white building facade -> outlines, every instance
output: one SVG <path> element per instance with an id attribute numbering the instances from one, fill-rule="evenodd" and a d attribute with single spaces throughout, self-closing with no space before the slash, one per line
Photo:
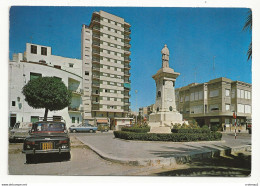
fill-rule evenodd
<path id="1" fill-rule="evenodd" d="M 63 117 L 65 120 L 68 126 L 74 124 L 76 125 L 82 122 L 82 99 L 81 97 L 83 93 L 82 88 L 82 70 L 81 72 L 82 61 L 78 59 L 74 59 L 57 56 L 51 54 L 51 47 L 43 46 L 34 44 L 26 43 L 26 50 L 23 55 L 22 53 L 13 55 L 13 59 L 9 63 L 9 108 L 10 116 L 9 121 L 9 126 L 13 126 L 15 122 L 34 122 L 40 119 L 38 118 L 44 116 L 44 109 L 34 109 L 28 105 L 22 93 L 22 87 L 32 79 L 46 76 L 60 78 L 72 93 L 72 101 L 70 106 L 63 109 L 59 111 L 49 111 L 48 117 Z"/>

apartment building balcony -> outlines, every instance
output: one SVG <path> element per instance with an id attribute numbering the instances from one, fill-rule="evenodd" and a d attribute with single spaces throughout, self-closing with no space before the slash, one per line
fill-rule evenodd
<path id="1" fill-rule="evenodd" d="M 131 29 L 129 28 L 125 28 L 124 30 L 125 34 L 131 34 Z"/>
<path id="2" fill-rule="evenodd" d="M 131 87 L 129 83 L 124 83 L 124 88 L 131 89 Z"/>
<path id="3" fill-rule="evenodd" d="M 131 74 L 132 73 L 126 72 L 125 71 L 124 76 L 125 76 L 129 77 Z"/>
<path id="4" fill-rule="evenodd" d="M 92 78 L 98 80 L 100 80 L 100 76 L 98 75 L 93 75 Z"/>
<path id="5" fill-rule="evenodd" d="M 83 107 L 70 107 L 69 105 L 68 110 L 68 112 L 74 113 L 83 112 Z"/>
<path id="6" fill-rule="evenodd" d="M 99 58 L 100 54 L 100 51 L 94 50 L 92 52 L 93 57 L 94 56 L 98 56 Z"/>
<path id="7" fill-rule="evenodd" d="M 125 49 L 129 49 L 131 46 L 132 45 L 128 43 L 124 43 L 124 45 Z"/>
<path id="8" fill-rule="evenodd" d="M 92 57 L 92 62 L 98 64 L 100 63 L 100 58 L 95 58 L 97 57 L 93 58 Z"/>
<path id="9" fill-rule="evenodd" d="M 81 96 L 82 94 L 83 96 L 83 89 L 79 89 L 75 90 L 71 88 L 67 88 L 71 91 L 72 91 L 72 94 Z"/>
<path id="10" fill-rule="evenodd" d="M 130 95 L 128 94 L 124 94 L 124 98 L 130 98 Z"/>
<path id="11" fill-rule="evenodd" d="M 99 96 L 101 94 L 98 92 L 94 91 L 93 90 L 91 94 L 94 96 Z"/>
<path id="12" fill-rule="evenodd" d="M 100 87 L 100 83 L 92 83 L 92 87 L 96 87 L 99 88 Z"/>
<path id="13" fill-rule="evenodd" d="M 129 57 L 125 57 L 124 60 L 126 62 L 130 62 L 131 60 L 131 58 Z"/>
<path id="14" fill-rule="evenodd" d="M 125 30 L 126 28 L 130 28 L 132 26 L 130 24 L 125 22 L 124 25 Z"/>
<path id="15" fill-rule="evenodd" d="M 92 42 L 92 46 L 96 48 L 99 48 L 100 46 L 100 42 L 94 41 L 96 42 Z"/>
<path id="16" fill-rule="evenodd" d="M 131 80 L 124 80 L 124 83 L 126 83 L 130 84 L 131 82 Z"/>
<path id="17" fill-rule="evenodd" d="M 92 67 L 93 72 L 94 71 L 98 71 L 99 73 L 100 69 L 99 67 Z"/>
<path id="18" fill-rule="evenodd" d="M 126 106 L 130 106 L 132 104 L 129 102 L 124 102 L 125 107 Z"/>
<path id="19" fill-rule="evenodd" d="M 131 39 L 131 37 L 129 36 L 124 35 L 124 39 L 128 41 L 132 40 Z"/>
<path id="20" fill-rule="evenodd" d="M 98 26 L 93 26 L 92 30 L 95 32 L 100 32 L 100 27 Z"/>
<path id="21" fill-rule="evenodd" d="M 101 103 L 98 101 L 92 100 L 92 104 L 97 105 Z"/>
<path id="22" fill-rule="evenodd" d="M 129 64 L 125 64 L 124 67 L 126 69 L 131 69 L 131 66 Z"/>
<path id="23" fill-rule="evenodd" d="M 132 53 L 128 50 L 124 50 L 124 54 L 126 55 L 130 55 Z"/>

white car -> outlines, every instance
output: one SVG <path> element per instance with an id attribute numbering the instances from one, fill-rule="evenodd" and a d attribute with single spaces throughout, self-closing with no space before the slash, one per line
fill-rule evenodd
<path id="1" fill-rule="evenodd" d="M 16 123 L 12 129 L 10 130 L 9 135 L 9 139 L 10 143 L 12 141 L 19 140 L 23 140 L 29 135 L 29 131 L 32 127 L 32 122 L 19 122 L 21 123 Z"/>

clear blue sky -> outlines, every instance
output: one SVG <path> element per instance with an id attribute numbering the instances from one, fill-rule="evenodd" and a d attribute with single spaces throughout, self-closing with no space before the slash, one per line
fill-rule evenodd
<path id="1" fill-rule="evenodd" d="M 136 111 L 136 97 L 135 90 L 138 90 L 137 97 L 137 103 L 138 107 L 146 106 L 155 102 L 155 83 L 152 77 L 161 66 L 161 50 L 166 43 L 170 51 L 170 67 L 181 74 L 178 78 L 176 84 L 176 88 L 195 82 L 200 83 L 208 81 L 216 77 L 225 77 L 235 80 L 243 81 L 248 83 L 252 83 L 251 60 L 247 61 L 246 53 L 251 40 L 251 32 L 242 30 L 247 15 L 248 9 L 234 8 L 145 8 L 135 7 L 131 8 L 117 7 L 26 7 L 11 7 L 10 12 L 10 51 L 9 58 L 14 53 L 25 51 L 25 42 L 31 42 L 37 44 L 51 46 L 53 54 L 66 57 L 77 58 L 81 59 L 81 28 L 82 24 L 89 24 L 91 18 L 92 12 L 102 10 L 124 18 L 126 22 L 130 22 L 132 31 L 131 50 L 131 72 L 131 108 Z M 215 74 L 213 71 L 213 56 L 215 56 Z"/>

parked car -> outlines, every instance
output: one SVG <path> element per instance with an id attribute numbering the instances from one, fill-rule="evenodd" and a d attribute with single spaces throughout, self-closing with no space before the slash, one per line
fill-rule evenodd
<path id="1" fill-rule="evenodd" d="M 98 124 L 98 129 L 96 130 L 103 132 L 103 131 L 108 132 L 109 130 L 109 125 L 106 123 L 100 123 L 102 124 Z"/>
<path id="2" fill-rule="evenodd" d="M 10 142 L 18 140 L 24 140 L 29 134 L 29 130 L 30 130 L 32 126 L 32 122 L 18 122 L 20 123 L 16 123 L 13 128 L 9 131 L 9 140 Z"/>
<path id="3" fill-rule="evenodd" d="M 74 133 L 79 132 L 88 132 L 92 133 L 97 131 L 97 127 L 94 126 L 89 124 L 81 124 L 77 126 L 71 125 L 73 126 L 69 127 L 69 131 Z"/>
<path id="4" fill-rule="evenodd" d="M 26 154 L 26 162 L 29 163 L 34 162 L 36 154 L 43 154 L 56 153 L 56 154 L 61 156 L 68 160 L 70 159 L 70 139 L 67 131 L 65 122 L 53 121 L 40 121 L 32 124 L 32 127 L 30 131 L 30 136 L 25 138 L 23 146 L 23 150 L 22 152 Z"/>

